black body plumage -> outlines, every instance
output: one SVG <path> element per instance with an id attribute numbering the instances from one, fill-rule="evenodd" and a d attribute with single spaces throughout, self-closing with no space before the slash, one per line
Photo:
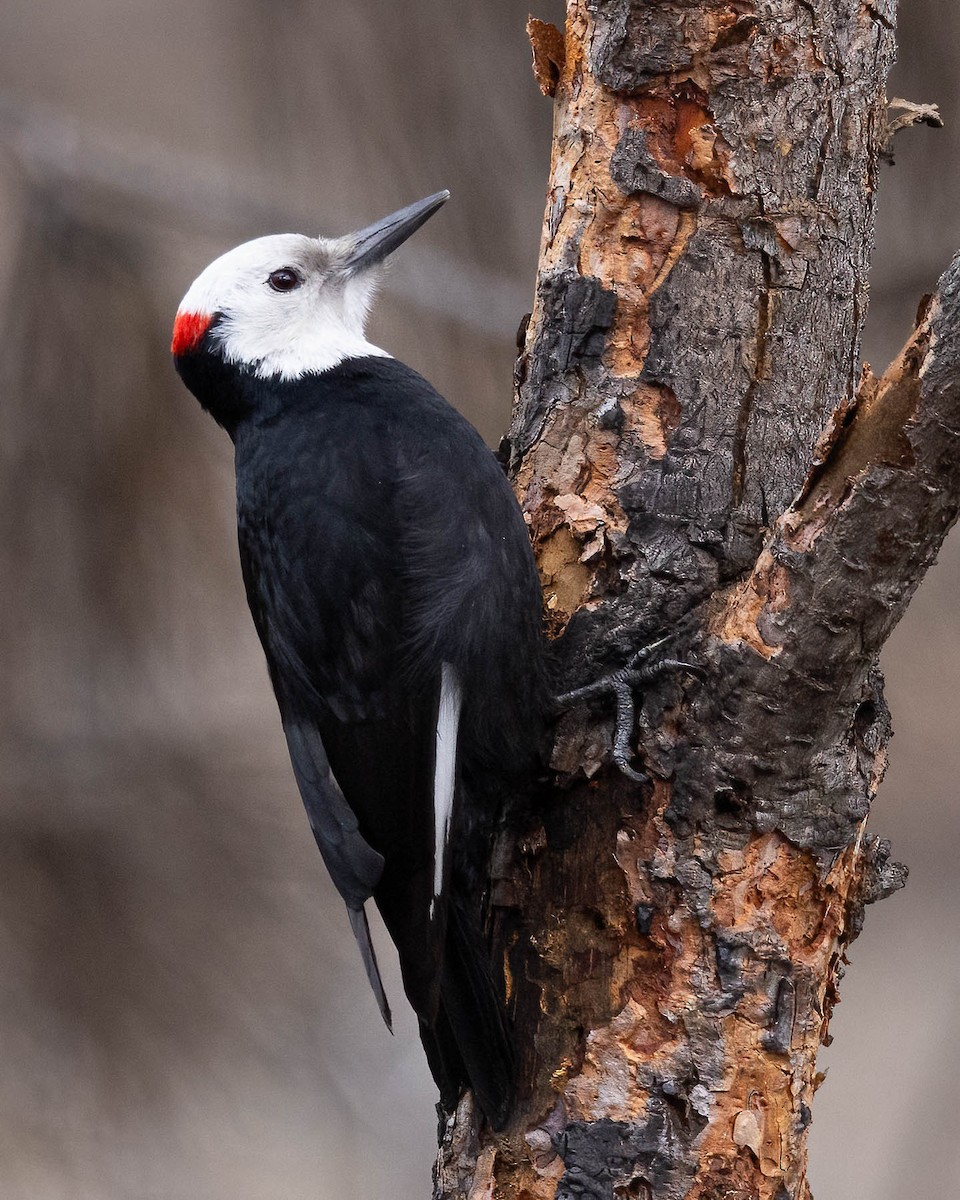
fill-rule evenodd
<path id="1" fill-rule="evenodd" d="M 500 790 L 505 777 L 532 767 L 544 702 L 540 663 L 540 590 L 524 519 L 500 467 L 475 430 L 419 374 L 386 356 L 349 357 L 329 369 L 282 380 L 224 360 L 212 331 L 176 359 L 179 372 L 235 443 L 240 554 L 249 605 L 265 651 L 299 788 L 321 853 L 347 908 L 384 1016 L 390 1020 L 361 906 L 372 895 L 398 948 L 406 993 L 419 1017 L 423 1043 L 446 1108 L 470 1085 L 492 1124 L 503 1124 L 512 1100 L 512 1056 L 503 1000 L 482 933 L 483 883 Z M 444 750 L 437 723 L 456 732 L 452 814 L 437 868 L 437 796 Z"/>

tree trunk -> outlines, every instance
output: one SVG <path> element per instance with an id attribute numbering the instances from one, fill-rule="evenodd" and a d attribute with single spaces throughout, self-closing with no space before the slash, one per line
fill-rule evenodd
<path id="1" fill-rule="evenodd" d="M 443 1126 L 435 1196 L 444 1200 L 598 1198 L 786 1200 L 807 1197 L 805 1143 L 817 1081 L 816 1052 L 826 1036 L 847 946 L 861 926 L 863 905 L 901 886 L 905 872 L 864 829 L 890 736 L 876 656 L 958 512 L 960 411 L 960 258 L 951 267 L 904 353 L 880 381 L 858 366 L 879 161 L 888 143 L 885 80 L 894 52 L 895 0 L 569 0 L 565 39 L 534 29 L 538 80 L 557 95 L 553 157 L 535 305 L 520 360 L 510 459 L 537 553 L 565 688 L 617 671 L 648 643 L 667 636 L 662 653 L 700 666 L 700 673 L 677 669 L 645 686 L 631 740 L 634 763 L 651 781 L 638 785 L 611 767 L 611 707 L 580 705 L 559 719 L 553 753 L 554 789 L 514 813 L 493 857 L 494 937 L 503 961 L 523 1069 L 516 1118 L 502 1136 L 478 1127 L 468 1097 Z"/>

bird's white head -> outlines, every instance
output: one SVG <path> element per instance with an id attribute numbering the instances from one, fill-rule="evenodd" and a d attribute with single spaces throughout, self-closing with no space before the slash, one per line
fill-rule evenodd
<path id="1" fill-rule="evenodd" d="M 442 206 L 450 194 L 444 191 L 404 208 L 354 234 L 335 239 L 286 234 L 258 238 L 234 248 L 211 263 L 192 284 L 181 303 L 175 320 L 171 350 L 178 364 L 200 353 L 213 353 L 264 378 L 287 380 L 332 368 L 347 358 L 387 353 L 368 342 L 364 335 L 365 320 L 381 273 L 382 261 Z"/>

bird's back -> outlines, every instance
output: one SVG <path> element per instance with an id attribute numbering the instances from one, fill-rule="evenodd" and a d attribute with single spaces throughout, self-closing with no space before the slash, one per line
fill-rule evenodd
<path id="1" fill-rule="evenodd" d="M 304 377 L 285 395 L 283 408 L 239 427 L 236 437 L 239 537 L 248 596 L 271 662 L 285 664 L 283 686 L 296 682 L 288 703 L 322 704 L 340 719 L 370 719 L 398 688 L 407 695 L 432 682 L 443 661 L 455 666 L 464 690 L 464 719 L 474 722 L 466 750 L 508 768 L 530 753 L 523 736 L 526 717 L 539 706 L 539 587 L 521 514 L 501 469 L 474 429 L 416 372 L 389 358 L 352 359 L 321 375 Z"/>
<path id="2" fill-rule="evenodd" d="M 505 1117 L 510 1093 L 511 1043 L 481 934 L 482 888 L 500 790 L 495 781 L 531 763 L 543 704 L 540 670 L 539 589 L 523 518 L 499 465 L 473 428 L 413 371 L 387 358 L 355 360 L 302 383 L 281 409 L 237 431 L 238 512 L 244 579 L 284 718 L 316 727 L 337 783 L 358 820 L 361 836 L 385 861 L 373 894 L 399 952 L 405 990 L 420 1018 L 424 1045 L 447 1104 L 470 1082 L 491 1116 Z M 448 847 L 437 848 L 437 793 L 445 680 L 456 680 L 459 713 Z M 440 897 L 435 854 L 444 856 L 446 876 Z"/>

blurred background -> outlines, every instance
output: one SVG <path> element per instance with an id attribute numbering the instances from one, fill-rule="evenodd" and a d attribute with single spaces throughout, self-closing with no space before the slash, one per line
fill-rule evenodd
<path id="1" fill-rule="evenodd" d="M 393 1039 L 382 1029 L 339 904 L 313 846 L 290 773 L 261 655 L 243 600 L 236 556 L 230 444 L 175 379 L 167 354 L 172 313 L 190 281 L 212 257 L 244 238 L 289 229 L 342 234 L 443 186 L 455 198 L 398 256 L 372 324 L 372 338 L 427 375 L 494 443 L 508 421 L 515 327 L 530 306 L 549 153 L 551 108 L 534 87 L 524 31 L 527 3 L 256 0 L 49 0 L 39 6 L 4 1 L 0 45 L 0 300 L 6 332 L 0 366 L 0 1015 L 0 1196 L 5 1200 L 330 1200 L 427 1196 L 434 1145 L 433 1088 L 402 1000 Z M 960 764 L 960 538 L 951 540 L 883 656 L 897 736 L 872 826 L 913 869 L 908 890 L 870 911 L 843 988 L 812 1131 L 812 1185 L 818 1200 L 884 1200 L 960 1193 L 960 1126 L 954 1096 L 960 1061 L 960 807 L 955 800 Z M 960 12 L 951 0 L 911 0 L 901 16 L 901 56 L 890 94 L 940 104 L 948 129 L 901 134 L 895 167 L 885 169 L 866 357 L 881 370 L 909 332 L 916 304 L 960 245 Z M 533 15 L 561 23 L 562 0 L 540 0 Z M 387 988 L 401 996 L 393 963 Z"/>

